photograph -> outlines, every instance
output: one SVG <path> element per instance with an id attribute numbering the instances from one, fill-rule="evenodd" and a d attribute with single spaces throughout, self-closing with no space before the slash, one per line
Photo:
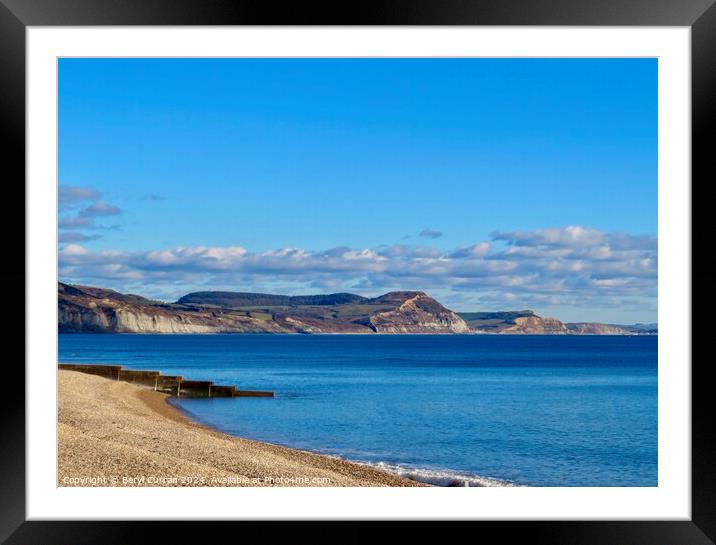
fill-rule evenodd
<path id="1" fill-rule="evenodd" d="M 207 536 L 213 539 L 306 534 L 306 523 L 331 522 L 317 540 L 351 536 L 364 542 L 393 522 L 440 522 L 442 531 L 465 521 L 485 540 L 554 545 L 715 545 L 714 431 L 709 360 L 698 351 L 709 337 L 697 310 L 710 306 L 705 186 L 713 177 L 716 0 L 598 1 L 519 0 L 504 3 L 418 0 L 362 5 L 349 13 L 307 4 L 286 9 L 241 1 L 150 0 L 145 2 L 0 0 L 0 128 L 7 143 L 6 338 L 24 338 L 24 365 L 6 364 L 0 452 L 4 477 L 0 492 L 0 544 L 93 545 Z M 16 202 L 24 202 L 24 238 L 17 236 Z"/>
<path id="2" fill-rule="evenodd" d="M 57 473 L 57 487 L 659 487 L 659 238 L 659 59 L 655 57 L 327 57 L 120 57 L 58 56 L 57 66 Z"/>

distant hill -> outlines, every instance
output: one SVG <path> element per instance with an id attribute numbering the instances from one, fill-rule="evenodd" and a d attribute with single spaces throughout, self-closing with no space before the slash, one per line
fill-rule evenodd
<path id="1" fill-rule="evenodd" d="M 458 313 L 473 331 L 491 333 L 514 334 L 569 334 L 592 335 L 653 335 L 658 334 L 657 324 L 646 324 L 620 325 L 588 322 L 564 323 L 557 319 L 540 317 L 533 310 L 520 310 L 518 311 L 486 312 L 464 312 Z"/>
<path id="2" fill-rule="evenodd" d="M 78 285 L 74 286 L 62 283 L 58 283 L 58 295 L 73 296 L 90 296 L 97 299 L 101 299 L 106 298 L 138 305 L 151 305 L 159 303 L 138 295 L 128 294 L 123 294 L 110 289 L 91 287 Z"/>
<path id="3" fill-rule="evenodd" d="M 611 324 L 580 322 L 578 323 L 568 323 L 566 326 L 570 333 L 581 334 L 604 335 L 620 335 L 639 334 L 638 331 L 628 328 L 628 326 L 623 326 Z"/>
<path id="4" fill-rule="evenodd" d="M 473 329 L 489 332 L 499 332 L 507 328 L 517 324 L 516 319 L 537 316 L 532 310 L 523 310 L 521 311 L 483 312 L 462 312 L 458 313 L 466 322 Z"/>
<path id="5" fill-rule="evenodd" d="M 174 303 L 161 303 L 137 296 L 121 294 L 112 290 L 58 283 L 58 327 L 60 332 L 213 333 L 469 333 L 469 328 L 459 316 L 422 292 L 392 292 L 372 299 L 346 293 L 306 296 L 295 296 L 234 292 L 199 292 L 188 294 Z"/>
<path id="6" fill-rule="evenodd" d="M 242 292 L 210 291 L 189 293 L 173 303 L 164 303 L 133 294 L 124 294 L 108 289 L 58 283 L 58 328 L 61 333 L 86 332 L 123 333 L 364 333 L 397 334 L 472 333 L 531 334 L 656 334 L 656 324 L 621 326 L 607 324 L 579 323 L 566 324 L 555 318 L 542 317 L 530 310 L 494 312 L 477 312 L 455 313 L 422 291 L 391 292 L 372 298 L 346 293 L 293 296 Z"/>
<path id="7" fill-rule="evenodd" d="M 629 330 L 637 333 L 646 334 L 658 334 L 658 323 L 646 323 L 648 324 L 640 323 L 629 325 L 620 325 L 619 327 L 625 328 Z"/>
<path id="8" fill-rule="evenodd" d="M 488 333 L 519 334 L 567 334 L 568 330 L 562 322 L 555 318 L 544 318 L 529 309 L 520 311 L 484 312 L 458 313 L 473 330 Z"/>
<path id="9" fill-rule="evenodd" d="M 190 293 L 180 298 L 176 303 L 181 304 L 212 305 L 227 308 L 239 308 L 249 306 L 320 306 L 354 303 L 366 300 L 366 298 L 351 293 L 340 293 L 325 295 L 293 296 L 265 294 L 257 293 L 213 291 Z"/>

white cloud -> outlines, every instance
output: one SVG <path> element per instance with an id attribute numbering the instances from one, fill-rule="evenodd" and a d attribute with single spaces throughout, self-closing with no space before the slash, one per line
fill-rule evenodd
<path id="1" fill-rule="evenodd" d="M 493 234 L 494 245 L 484 241 L 448 252 L 425 246 L 396 245 L 377 249 L 341 247 L 318 251 L 295 248 L 278 248 L 270 251 L 252 252 L 242 247 L 180 247 L 139 252 L 109 251 L 92 252 L 76 244 L 67 244 L 60 252 L 60 272 L 65 281 L 121 288 L 149 286 L 154 293 L 179 285 L 205 289 L 229 289 L 290 290 L 304 293 L 308 290 L 358 291 L 369 294 L 401 289 L 416 289 L 456 296 L 483 306 L 488 304 L 527 308 L 537 305 L 650 305 L 655 308 L 658 261 L 656 238 L 647 236 L 636 236 L 572 227 Z"/>
<path id="2" fill-rule="evenodd" d="M 437 258 L 441 256 L 441 252 L 433 248 L 425 246 L 414 246 L 398 244 L 379 249 L 378 254 L 387 258 Z"/>
<path id="3" fill-rule="evenodd" d="M 100 238 L 101 238 L 101 235 L 87 235 L 83 233 L 75 231 L 66 231 L 59 234 L 58 239 L 59 243 L 82 242 L 86 242 Z"/>
<path id="4" fill-rule="evenodd" d="M 107 203 L 101 200 L 103 194 L 89 186 L 58 185 L 58 199 L 60 216 L 58 220 L 58 228 L 62 230 L 68 229 L 75 230 L 71 233 L 62 233 L 59 238 L 59 243 L 66 242 L 90 241 L 101 237 L 96 235 L 92 236 L 84 234 L 79 230 L 94 229 L 112 229 L 117 227 L 116 225 L 110 226 L 96 224 L 96 218 L 119 215 L 123 211 L 118 207 Z"/>
<path id="5" fill-rule="evenodd" d="M 58 222 L 58 227 L 61 229 L 91 228 L 95 228 L 94 220 L 90 218 L 81 217 L 73 216 L 66 216 L 60 218 Z"/>
<path id="6" fill-rule="evenodd" d="M 477 258 L 484 257 L 489 252 L 490 248 L 490 244 L 486 242 L 481 242 L 483 243 L 476 244 L 463 248 L 461 248 L 451 254 L 450 253 L 450 257 L 458 259 L 463 258 Z"/>
<path id="7" fill-rule="evenodd" d="M 443 232 L 437 230 L 429 229 L 423 229 L 419 234 L 418 236 L 428 238 L 435 239 L 439 238 L 443 236 Z"/>
<path id="8" fill-rule="evenodd" d="M 498 232 L 492 233 L 493 240 L 505 240 L 508 244 L 530 246 L 540 245 L 557 246 L 593 246 L 598 245 L 604 241 L 607 234 L 601 231 L 580 226 L 568 226 L 560 228 L 551 228 L 539 229 L 535 231 L 516 231 L 504 233 Z"/>
<path id="9" fill-rule="evenodd" d="M 60 259 L 65 258 L 77 256 L 84 256 L 89 254 L 88 250 L 80 245 L 76 244 L 68 244 L 62 248 L 59 253 Z"/>
<path id="10" fill-rule="evenodd" d="M 119 215 L 122 210 L 118 207 L 114 206 L 102 201 L 97 201 L 87 207 L 80 210 L 78 216 L 82 218 L 91 218 L 105 216 Z"/>
<path id="11" fill-rule="evenodd" d="M 58 200 L 61 208 L 65 207 L 69 207 L 75 204 L 87 201 L 95 201 L 101 198 L 101 193 L 91 187 L 85 186 L 76 186 L 59 184 L 58 189 Z"/>

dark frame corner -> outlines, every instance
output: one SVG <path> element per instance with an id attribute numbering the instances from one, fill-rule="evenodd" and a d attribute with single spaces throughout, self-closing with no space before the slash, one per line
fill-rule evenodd
<path id="1" fill-rule="evenodd" d="M 691 26 L 692 35 L 692 178 L 704 186 L 716 178 L 716 168 L 708 136 L 716 133 L 716 0 L 507 0 L 500 2 L 485 0 L 365 0 L 350 10 L 304 3 L 278 7 L 272 3 L 247 0 L 61 0 L 0 0 L 0 130 L 5 135 L 4 162 L 12 170 L 3 187 L 24 203 L 25 153 L 25 34 L 26 26 L 105 25 L 246 25 L 282 24 L 387 25 L 564 25 L 615 26 Z M 478 522 L 477 532 L 509 542 L 516 538 L 523 542 L 558 544 L 713 545 L 716 540 L 716 428 L 712 420 L 712 390 L 708 377 L 710 358 L 692 360 L 692 520 L 683 522 L 655 521 L 606 522 L 552 521 L 526 522 Z M 173 525 L 170 535 L 188 537 L 199 523 L 177 522 L 30 522 L 25 520 L 25 410 L 24 387 L 3 390 L 3 432 L 0 437 L 3 478 L 0 487 L 0 541 L 10 544 L 40 543 L 85 544 L 132 542 L 138 535 L 153 540 L 167 540 L 167 524 Z M 706 284 L 716 266 L 709 252 L 693 252 L 692 288 L 699 287 L 700 308 L 714 307 L 713 289 Z M 692 198 L 692 248 L 708 248 L 709 226 L 704 218 L 708 200 Z M 234 532 L 241 523 L 241 538 L 264 535 L 267 529 L 254 522 L 226 523 L 219 525 Z M 24 268 L 4 268 L 0 272 L 3 285 L 33 287 L 26 284 Z M 2 313 L 3 331 L 20 335 L 18 314 Z M 4 371 L 16 373 L 14 384 L 25 384 L 24 374 L 17 361 L 7 359 Z M 24 255 L 25 240 L 12 235 L 4 237 L 16 255 Z M 696 321 L 692 316 L 693 340 L 707 338 L 706 321 Z M 20 290 L 6 290 L 13 308 L 25 308 Z M 3 215 L 6 233 L 15 233 L 19 220 L 7 213 Z M 272 523 L 270 532 L 274 535 L 277 529 L 304 523 Z M 367 533 L 365 524 L 349 530 L 353 534 Z"/>

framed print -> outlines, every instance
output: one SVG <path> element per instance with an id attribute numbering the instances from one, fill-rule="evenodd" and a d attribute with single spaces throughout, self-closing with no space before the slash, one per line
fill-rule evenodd
<path id="1" fill-rule="evenodd" d="M 706 360 L 692 357 L 696 330 L 708 322 L 691 317 L 695 251 L 708 228 L 694 221 L 693 182 L 712 174 L 705 134 L 712 132 L 716 9 L 709 2 L 603 5 L 550 2 L 500 4 L 370 4 L 352 18 L 308 7 L 292 15 L 241 3 L 114 5 L 3 1 L 3 130 L 9 135 L 8 161 L 24 179 L 26 267 L 8 266 L 7 283 L 25 286 L 25 373 L 11 363 L 2 450 L 7 474 L 2 496 L 7 543 L 123 542 L 138 530 L 158 538 L 176 521 L 295 521 L 439 520 L 475 522 L 487 531 L 549 543 L 710 543 L 715 534 L 713 456 Z M 19 329 L 18 313 L 7 312 L 7 329 Z"/>

